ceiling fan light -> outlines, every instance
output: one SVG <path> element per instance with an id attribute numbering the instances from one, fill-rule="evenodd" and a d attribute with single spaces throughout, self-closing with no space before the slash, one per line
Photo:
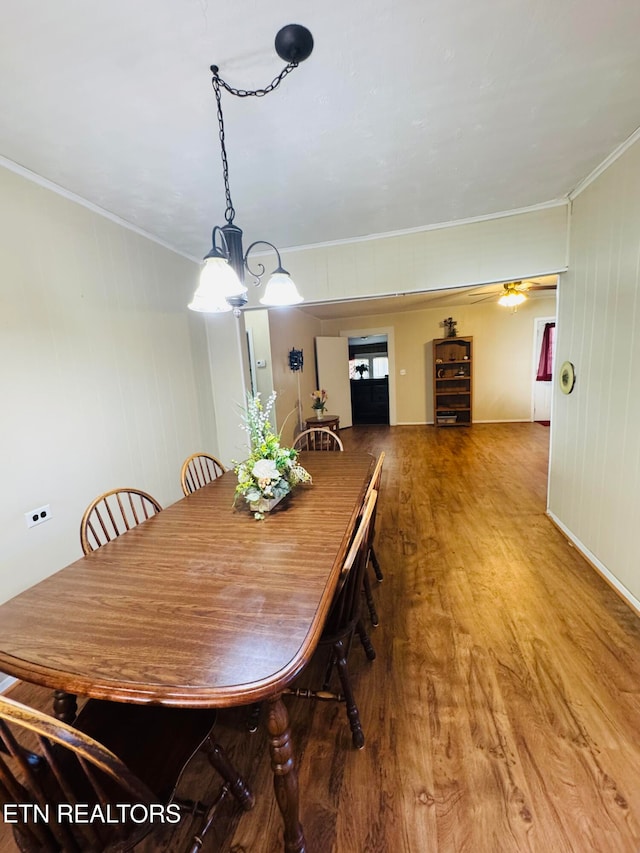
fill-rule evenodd
<path id="1" fill-rule="evenodd" d="M 503 306 L 510 307 L 515 307 L 523 303 L 527 298 L 525 294 L 514 289 L 509 289 L 498 299 L 498 303 Z"/>
<path id="2" fill-rule="evenodd" d="M 289 306 L 301 303 L 304 299 L 299 293 L 295 284 L 287 272 L 281 269 L 272 274 L 265 288 L 264 296 L 259 300 L 262 305 L 275 307 L 276 306 Z"/>

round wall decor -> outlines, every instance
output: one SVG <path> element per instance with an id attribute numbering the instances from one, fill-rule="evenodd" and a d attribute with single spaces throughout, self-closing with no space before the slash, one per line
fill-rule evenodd
<path id="1" fill-rule="evenodd" d="M 561 390 L 564 394 L 570 394 L 574 388 L 575 382 L 575 369 L 573 363 L 566 361 L 561 366 L 559 376 L 559 382 Z"/>

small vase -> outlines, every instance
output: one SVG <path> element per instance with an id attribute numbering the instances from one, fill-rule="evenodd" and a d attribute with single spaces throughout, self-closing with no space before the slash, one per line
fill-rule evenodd
<path id="1" fill-rule="evenodd" d="M 323 408 L 319 408 L 315 410 L 316 412 L 316 416 L 318 420 L 322 420 L 324 416 L 325 409 Z"/>
<path id="2" fill-rule="evenodd" d="M 286 496 L 282 496 L 270 499 L 266 498 L 261 498 L 257 501 L 251 502 L 249 504 L 251 511 L 262 513 L 269 512 Z"/>

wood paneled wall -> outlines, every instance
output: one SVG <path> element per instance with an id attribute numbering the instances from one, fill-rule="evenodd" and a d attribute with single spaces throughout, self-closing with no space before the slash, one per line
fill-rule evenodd
<path id="1" fill-rule="evenodd" d="M 577 376 L 574 392 L 566 397 L 555 387 L 553 405 L 549 506 L 554 516 L 615 584 L 627 591 L 640 609 L 640 567 L 637 536 L 640 525 L 640 441 L 637 434 L 640 417 L 640 170 L 640 144 L 636 143 L 580 194 L 573 203 L 570 269 L 561 283 L 558 316 L 557 365 L 566 360 L 574 362 Z"/>
<path id="2" fill-rule="evenodd" d="M 80 556 L 78 528 L 83 509 L 97 494 L 116 486 L 137 486 L 153 494 L 164 505 L 180 497 L 180 464 L 189 453 L 203 448 L 216 452 L 216 429 L 209 382 L 207 395 L 200 392 L 208 383 L 207 349 L 204 326 L 185 308 L 196 285 L 197 265 L 99 215 L 16 174 L 0 168 L 0 390 L 1 396 L 0 599 L 4 600 Z M 51 506 L 51 521 L 27 530 L 23 513 L 46 504 Z"/>

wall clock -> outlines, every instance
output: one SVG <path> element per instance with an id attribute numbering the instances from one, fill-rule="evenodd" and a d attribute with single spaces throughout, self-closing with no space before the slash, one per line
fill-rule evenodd
<path id="1" fill-rule="evenodd" d="M 570 394 L 574 388 L 575 382 L 575 369 L 573 363 L 566 361 L 561 366 L 559 376 L 559 382 L 561 390 L 564 394 Z"/>

